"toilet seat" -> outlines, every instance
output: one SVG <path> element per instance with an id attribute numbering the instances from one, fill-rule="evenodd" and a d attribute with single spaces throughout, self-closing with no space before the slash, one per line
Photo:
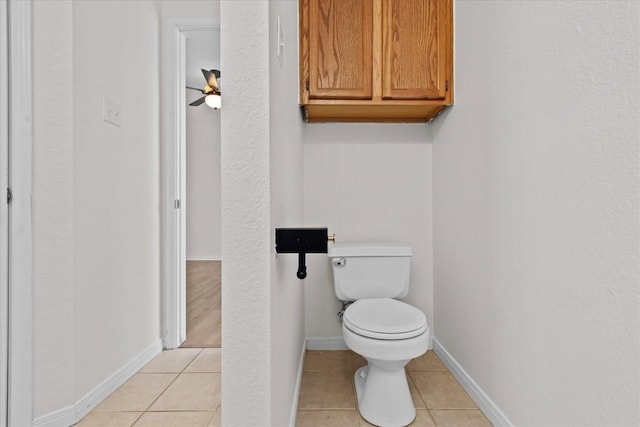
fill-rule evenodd
<path id="1" fill-rule="evenodd" d="M 415 307 L 400 301 L 388 298 L 368 299 L 357 300 L 346 309 L 343 316 L 343 325 L 356 334 L 366 337 L 383 340 L 398 340 L 412 338 L 424 333 L 427 329 L 427 322 L 424 313 Z"/>

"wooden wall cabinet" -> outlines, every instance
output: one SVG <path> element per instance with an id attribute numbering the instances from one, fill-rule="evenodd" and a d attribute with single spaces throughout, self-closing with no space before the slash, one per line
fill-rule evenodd
<path id="1" fill-rule="evenodd" d="M 300 102 L 306 120 L 310 122 L 423 122 L 431 120 L 448 105 L 453 103 L 453 69 L 452 0 L 299 0 L 300 24 Z"/>

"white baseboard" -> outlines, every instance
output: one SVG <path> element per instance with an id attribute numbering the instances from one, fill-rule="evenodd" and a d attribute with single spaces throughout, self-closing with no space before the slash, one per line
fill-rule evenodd
<path id="1" fill-rule="evenodd" d="M 75 404 L 41 416 L 35 419 L 33 423 L 33 427 L 68 427 L 78 422 L 107 397 L 112 393 L 143 367 L 160 352 L 162 351 L 162 340 L 157 340 L 145 350 L 133 358 L 125 365 L 104 381 L 88 393 Z"/>
<path id="2" fill-rule="evenodd" d="M 471 377 L 442 345 L 439 342 L 436 338 L 433 338 L 433 348 L 435 353 L 443 362 L 489 420 L 495 426 L 505 426 L 512 427 L 513 424 Z"/>
<path id="3" fill-rule="evenodd" d="M 341 335 L 340 337 L 311 338 L 306 338 L 306 350 L 347 350 L 349 349 L 345 343 Z"/>
<path id="4" fill-rule="evenodd" d="M 298 372 L 297 376 L 296 385 L 293 396 L 292 409 L 291 407 L 290 422 L 289 427 L 295 427 L 296 421 L 297 409 L 299 400 L 299 396 L 304 364 L 306 348 L 306 340 L 303 340 L 301 348 L 300 360 Z"/>
<path id="5" fill-rule="evenodd" d="M 219 256 L 187 256 L 185 261 L 221 261 L 221 257 Z"/>

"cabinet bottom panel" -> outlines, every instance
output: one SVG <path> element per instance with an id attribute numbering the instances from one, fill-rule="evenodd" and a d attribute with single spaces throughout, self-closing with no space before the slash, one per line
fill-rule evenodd
<path id="1" fill-rule="evenodd" d="M 431 120 L 447 107 L 446 105 L 306 105 L 302 106 L 305 120 L 311 123 L 324 122 L 369 122 L 392 123 L 406 123 L 427 122 Z"/>

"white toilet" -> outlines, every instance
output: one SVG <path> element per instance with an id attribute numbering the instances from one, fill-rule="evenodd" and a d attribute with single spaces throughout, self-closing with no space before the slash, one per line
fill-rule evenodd
<path id="1" fill-rule="evenodd" d="M 412 252 L 410 246 L 385 244 L 335 244 L 328 247 L 328 255 L 331 260 L 336 295 L 343 302 L 355 301 L 344 310 L 342 330 L 345 343 L 353 351 L 366 358 L 368 364 L 355 373 L 355 383 L 360 413 L 369 423 L 384 427 L 406 426 L 414 420 L 416 413 L 410 394 L 404 367 L 412 359 L 420 356 L 426 352 L 429 346 L 430 332 L 424 313 L 417 308 L 395 299 L 406 296 L 409 289 Z"/>

